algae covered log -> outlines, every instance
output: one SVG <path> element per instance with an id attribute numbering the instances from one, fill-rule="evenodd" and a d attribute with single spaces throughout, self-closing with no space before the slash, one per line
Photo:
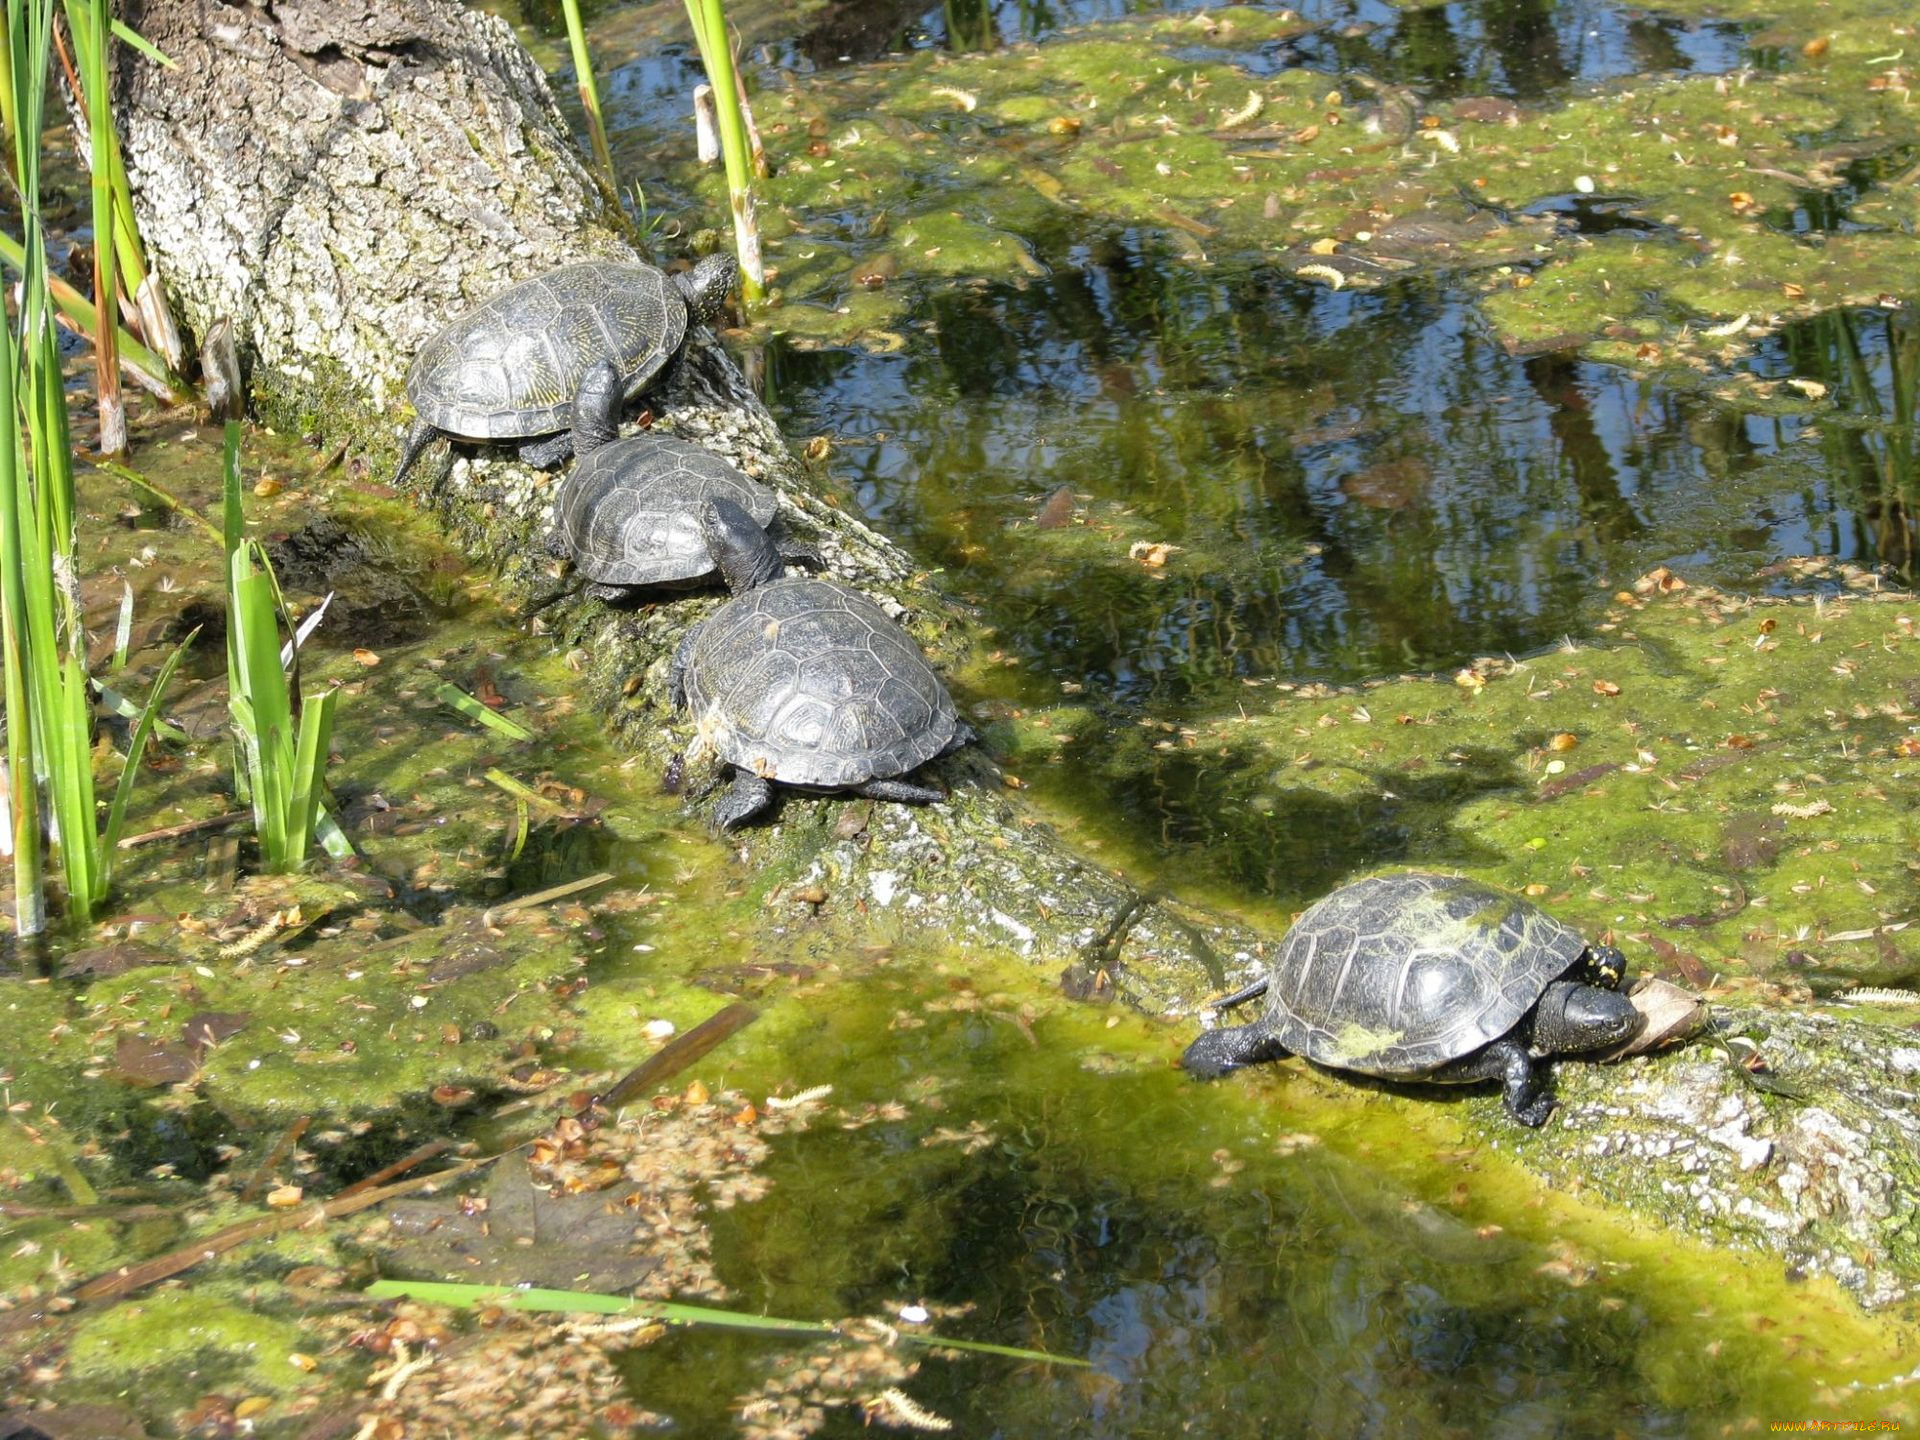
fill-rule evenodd
<path id="1" fill-rule="evenodd" d="M 122 68 L 128 169 L 154 250 L 192 327 L 233 316 L 259 408 L 278 422 L 345 441 L 385 474 L 404 424 L 400 383 L 417 345 L 459 307 L 557 263 L 632 252 L 574 153 L 544 80 L 501 22 L 444 0 L 331 7 L 213 8 L 168 1 L 137 7 L 128 19 L 181 63 Z M 1833 740 L 1835 719 L 1872 731 L 1891 766 L 1904 693 L 1860 693 L 1874 640 L 1899 633 L 1893 606 L 1861 601 L 1844 651 L 1830 614 L 1816 622 L 1855 691 L 1834 715 L 1807 682 L 1788 705 L 1763 678 L 1713 695 L 1714 654 L 1691 655 L 1684 630 L 1725 623 L 1673 603 L 1609 634 L 1608 667 L 1542 687 L 1545 666 L 1356 696 L 1251 690 L 1246 713 L 1194 731 L 1210 781 L 1247 767 L 1281 777 L 1264 805 L 1235 803 L 1233 844 L 1273 847 L 1319 814 L 1379 807 L 1405 791 L 1436 807 L 1436 828 L 1379 860 L 1456 867 L 1534 894 L 1572 924 L 1622 933 L 1641 969 L 1648 955 L 1700 988 L 1734 956 L 1785 957 L 1800 923 L 1819 926 L 1822 964 L 1844 944 L 1868 945 L 1864 979 L 1900 979 L 1912 946 L 1883 893 L 1865 915 L 1764 926 L 1775 917 L 1847 893 L 1852 874 L 1754 884 L 1752 859 L 1730 885 L 1701 858 L 1774 854 L 1811 865 L 1825 837 L 1770 830 L 1821 820 L 1771 811 L 1824 799 L 1839 763 L 1867 764 L 1868 745 Z M 1562 1076 L 1565 1116 L 1538 1135 L 1513 1138 L 1491 1096 L 1465 1106 L 1469 1125 L 1543 1176 L 1726 1243 L 1758 1244 L 1840 1278 L 1870 1302 L 1894 1299 L 1920 1276 L 1902 1227 L 1920 1208 L 1914 1135 L 1889 1108 L 1904 1091 L 1903 1051 L 1878 1024 L 1808 1011 L 1802 991 L 1760 966 L 1732 1022 L 1749 1049 L 1711 1047 Z M 914 931 L 1059 970 L 1092 994 L 1118 992 L 1147 1012 L 1187 1017 L 1204 995 L 1256 971 L 1278 930 L 1154 898 L 1060 840 L 1045 814 L 1002 790 L 989 755 L 977 747 L 936 768 L 953 801 L 924 809 L 794 798 L 775 827 L 737 838 L 741 882 L 751 893 L 817 892 L 837 939 Z M 962 676 L 987 637 L 897 547 L 830 503 L 715 340 L 702 332 L 654 407 L 664 428 L 725 455 L 779 492 L 788 524 L 817 545 L 832 569 L 895 610 L 948 673 Z M 718 603 L 709 595 L 624 615 L 582 600 L 557 603 L 540 623 L 588 657 L 581 693 L 653 766 L 678 745 L 665 694 L 666 662 L 683 631 Z M 547 527 L 553 480 L 497 453 L 473 453 L 416 470 L 417 490 L 510 594 L 549 589 L 537 540 Z M 1640 675 L 1675 733 L 1665 758 L 1613 712 L 1569 718 L 1562 710 L 1641 701 Z M 1695 676 L 1711 754 L 1689 755 L 1674 712 L 1676 666 Z M 1871 877 L 1898 877 L 1912 844 L 1899 819 L 1875 808 Z M 1756 788 L 1788 787 L 1762 813 L 1712 829 L 1718 806 L 1756 811 L 1755 796 L 1721 792 L 1742 776 Z M 1592 744 L 1546 777 L 1551 734 Z M 1820 757 L 1799 774 L 1766 769 L 1798 747 Z M 1258 1107 L 1261 1087 L 1234 1083 L 1218 1103 Z M 1421 739 L 1422 753 L 1384 753 L 1387 729 Z M 769 904 L 758 923 L 777 945 L 787 911 Z M 1450 783 L 1419 786 L 1403 766 L 1416 759 Z M 1719 657 L 1729 663 L 1772 653 L 1746 639 Z M 1354 1105 L 1427 1104 L 1353 1089 Z M 1167 1029 L 1169 1060 L 1194 1029 L 1185 1019 Z M 1644 887 L 1598 870 L 1617 865 L 1649 871 Z M 1779 607 L 1783 631 L 1811 616 L 1810 607 Z M 1703 916 L 1717 931 L 1666 923 Z M 1450 746 L 1445 724 L 1476 737 Z"/>

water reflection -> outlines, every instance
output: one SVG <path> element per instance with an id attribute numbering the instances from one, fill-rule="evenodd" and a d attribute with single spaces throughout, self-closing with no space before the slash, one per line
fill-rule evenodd
<path id="1" fill-rule="evenodd" d="M 1429 99 L 1465 94 L 1495 94 L 1530 100 L 1551 96 L 1571 86 L 1652 71 L 1721 73 L 1745 58 L 1744 26 L 1663 17 L 1594 0 L 1471 0 L 1460 4 L 1399 7 L 1373 0 L 1308 0 L 1294 8 L 1316 31 L 1299 41 L 1269 47 L 1247 62 L 1258 73 L 1303 64 L 1330 71 L 1363 69 L 1378 80 L 1417 85 Z M 816 67 L 865 62 L 913 49 L 936 48 L 973 53 L 1049 38 L 1070 27 L 1141 16 L 1212 10 L 1198 0 L 1071 0 L 1050 5 L 1027 0 L 948 0 L 932 8 L 920 0 L 883 4 L 839 3 L 817 11 L 795 43 L 795 56 Z"/>
<path id="2" fill-rule="evenodd" d="M 1086 1358 L 1092 1370 L 1008 1364 L 979 1356 L 925 1364 L 907 1387 L 914 1399 L 968 1435 L 1142 1437 L 1686 1434 L 1766 1403 L 1751 1344 L 1715 1346 L 1715 1361 L 1674 1360 L 1674 1318 L 1607 1276 L 1569 1286 L 1561 1277 L 1582 1262 L 1408 1196 L 1380 1171 L 1289 1136 L 1251 1135 L 1211 1110 L 1208 1094 L 1163 1071 L 1098 1076 L 1049 1062 L 1006 1030 L 934 1023 L 912 1040 L 913 1073 L 946 1076 L 952 1112 L 978 1119 L 997 1142 L 963 1156 L 924 1145 L 922 1119 L 853 1134 L 819 1126 L 766 1167 L 779 1203 L 720 1221 L 716 1247 L 754 1305 L 790 1314 L 828 1294 L 853 1313 L 885 1312 L 903 1302 L 966 1304 L 967 1314 L 940 1322 L 948 1333 Z M 691 1433 L 721 1433 L 725 1411 L 753 1392 L 772 1357 L 752 1343 L 686 1332 L 632 1354 L 634 1392 Z M 828 1414 L 819 1435 L 862 1434 L 851 1406 Z M 1166 1135 L 1179 1134 L 1192 1162 L 1166 1164 Z"/>
<path id="3" fill-rule="evenodd" d="M 1047 281 L 946 291 L 930 300 L 915 340 L 897 357 L 771 351 L 767 392 L 790 433 L 840 435 L 843 473 L 864 509 L 986 603 L 1007 642 L 1045 676 L 1153 715 L 1227 701 L 1237 680 L 1263 677 L 1351 679 L 1542 647 L 1574 629 L 1608 576 L 1671 554 L 1713 549 L 1726 515 L 1701 502 L 1713 476 L 1742 473 L 1799 432 L 1793 421 L 1751 426 L 1698 400 L 1570 355 L 1509 356 L 1483 329 L 1467 301 L 1415 283 L 1370 293 L 1332 292 L 1257 268 L 1198 270 L 1174 262 L 1138 231 L 1065 243 Z M 1042 530 L 1032 519 L 1044 496 L 1063 482 L 1078 496 L 1074 525 Z M 1135 540 L 1181 546 L 1157 569 L 1128 558 Z"/>
<path id="4" fill-rule="evenodd" d="M 1821 432 L 1820 447 L 1825 464 L 1822 487 L 1793 496 L 1798 514 L 1807 522 L 1824 519 L 1823 552 L 1876 557 L 1906 586 L 1920 581 L 1916 565 L 1920 534 L 1920 321 L 1912 310 L 1859 310 L 1828 313 L 1791 328 L 1764 348 L 1754 367 L 1762 375 L 1796 378 L 1830 386 L 1840 415 Z"/>

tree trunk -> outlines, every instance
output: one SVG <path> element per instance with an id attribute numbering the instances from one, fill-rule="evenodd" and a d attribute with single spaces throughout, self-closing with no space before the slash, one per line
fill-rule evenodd
<path id="1" fill-rule="evenodd" d="M 233 319 L 258 409 L 279 423 L 351 441 L 377 470 L 390 469 L 403 423 L 403 380 L 414 350 L 452 314 L 509 283 L 586 256 L 632 257 L 620 217 L 587 174 L 543 77 L 503 22 L 448 0 L 329 0 L 230 6 L 210 0 L 144 0 L 126 18 L 180 64 L 166 71 L 122 51 L 118 105 L 141 224 L 182 316 L 198 335 L 222 315 Z M 1916 1128 L 1896 1100 L 1910 1080 L 1866 1028 L 1817 1016 L 1730 1014 L 1733 1022 L 1766 1026 L 1775 1075 L 1815 1101 L 1781 1120 L 1716 1047 L 1617 1068 L 1561 1066 L 1565 1113 L 1543 1132 L 1520 1137 L 1495 1105 L 1473 1107 L 1474 1124 L 1540 1174 L 1724 1243 L 1766 1247 L 1840 1278 L 1871 1304 L 1897 1298 L 1920 1269 L 1896 1222 L 1920 1213 Z M 778 823 L 734 838 L 760 879 L 822 886 L 841 914 L 893 915 L 956 945 L 1011 953 L 1067 971 L 1070 986 L 1095 998 L 1117 993 L 1153 1015 L 1188 1016 L 1200 998 L 1255 974 L 1275 938 L 1227 918 L 1135 892 L 1122 878 L 1076 854 L 1003 786 L 978 746 L 936 767 L 954 797 L 933 808 L 788 798 Z M 652 408 L 671 430 L 725 455 L 778 490 L 792 527 L 820 547 L 833 571 L 881 598 L 948 669 L 986 638 L 970 616 L 929 585 L 899 548 L 825 501 L 732 361 L 702 332 Z M 592 657 L 583 686 L 626 741 L 663 761 L 672 746 L 663 672 L 681 633 L 717 602 L 710 596 L 618 615 L 593 602 L 559 602 L 542 624 Z M 468 548 L 521 595 L 551 588 L 539 561 L 553 480 L 492 450 L 416 467 L 414 485 Z M 1170 1028 L 1169 1057 L 1195 1027 Z"/>

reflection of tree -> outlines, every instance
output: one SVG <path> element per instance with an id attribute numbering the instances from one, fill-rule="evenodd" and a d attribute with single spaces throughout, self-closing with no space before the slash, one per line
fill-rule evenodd
<path id="1" fill-rule="evenodd" d="M 1920 464 L 1920 323 L 1907 311 L 1854 310 L 1829 312 L 1793 329 L 1787 348 L 1796 374 L 1826 381 L 1838 408 L 1856 423 L 1826 425 L 1821 442 L 1829 471 L 1856 528 L 1856 535 L 1835 545 L 1837 553 L 1886 563 L 1909 585 L 1920 575 Z"/>
<path id="2" fill-rule="evenodd" d="M 1622 491 L 1621 480 L 1607 446 L 1596 431 L 1590 405 L 1580 383 L 1581 366 L 1576 356 L 1567 351 L 1530 357 L 1523 369 L 1544 404 L 1555 443 L 1555 458 L 1570 477 L 1578 493 L 1582 518 L 1603 542 L 1634 536 L 1645 527 Z"/>
<path id="3" fill-rule="evenodd" d="M 998 33 L 991 0 L 945 0 L 943 7 L 947 48 L 962 52 L 984 52 L 996 48 Z"/>
<path id="4" fill-rule="evenodd" d="M 1578 69 L 1563 53 L 1554 0 L 1485 0 L 1469 7 L 1481 23 L 1489 49 L 1498 60 L 1510 94 L 1522 100 L 1537 99 L 1571 82 Z"/>
<path id="5" fill-rule="evenodd" d="M 1678 42 L 1674 22 L 1649 16 L 1636 16 L 1627 19 L 1625 29 L 1626 39 L 1635 72 L 1656 72 L 1689 70 L 1692 64 Z"/>
<path id="6" fill-rule="evenodd" d="M 1390 77 L 1397 82 L 1422 82 L 1444 94 L 1454 93 L 1468 72 L 1466 50 L 1453 26 L 1448 7 L 1435 5 L 1402 12 L 1390 40 L 1393 62 Z"/>
<path id="7" fill-rule="evenodd" d="M 798 36 L 796 42 L 801 54 L 813 65 L 828 69 L 844 63 L 863 63 L 906 48 L 907 30 L 929 8 L 925 0 L 841 0 L 813 12 L 808 18 L 808 28 Z"/>

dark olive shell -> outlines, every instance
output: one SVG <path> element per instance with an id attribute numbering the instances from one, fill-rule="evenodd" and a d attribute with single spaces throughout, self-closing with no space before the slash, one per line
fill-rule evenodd
<path id="1" fill-rule="evenodd" d="M 683 290 L 665 273 L 648 265 L 593 261 L 564 267 L 506 289 L 452 321 L 422 347 L 408 376 L 407 390 L 421 418 L 442 432 L 478 439 L 524 438 L 564 430 L 571 426 L 573 400 L 585 371 L 600 360 L 611 360 L 622 374 L 626 399 L 642 391 L 681 346 L 689 320 Z"/>
<path id="2" fill-rule="evenodd" d="M 718 456 L 686 441 L 663 435 L 644 434 L 597 447 L 580 460 L 562 488 L 555 514 L 557 534 L 581 575 L 602 584 L 639 587 L 683 585 L 714 573 L 714 563 L 697 523 L 701 505 L 718 497 L 733 501 L 763 527 L 771 524 L 777 509 L 773 492 Z"/>
<path id="3" fill-rule="evenodd" d="M 902 775 L 949 749 L 962 729 L 952 699 L 914 641 L 871 599 L 835 581 L 786 576 L 738 595 L 702 624 L 687 645 L 683 681 L 688 708 L 704 746 L 732 765 L 784 784 L 834 789 Z"/>
<path id="4" fill-rule="evenodd" d="M 1428 1073 L 1509 1033 L 1536 1004 L 1547 986 L 1579 962 L 1588 944 L 1578 933 L 1531 904 L 1479 882 L 1444 875 L 1405 873 L 1371 877 L 1341 888 L 1309 908 L 1287 934 L 1270 976 L 1262 1025 L 1287 1049 L 1321 1064 L 1378 1076 L 1411 1078 Z"/>

